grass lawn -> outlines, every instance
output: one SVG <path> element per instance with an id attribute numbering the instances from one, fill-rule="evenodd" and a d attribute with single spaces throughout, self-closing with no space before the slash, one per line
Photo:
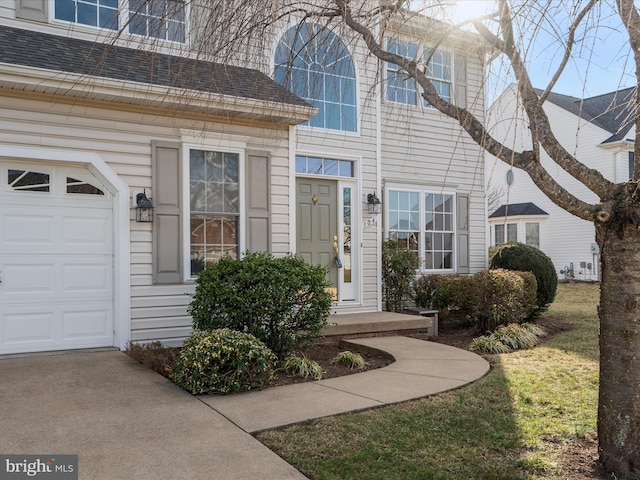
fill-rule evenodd
<path id="1" fill-rule="evenodd" d="M 321 419 L 312 423 L 261 433 L 257 438 L 312 479 L 416 479 L 581 479 L 600 478 L 594 468 L 596 426 L 598 367 L 598 326 L 596 310 L 599 294 L 598 286 L 586 284 L 560 284 L 556 300 L 546 315 L 571 327 L 535 348 L 508 354 L 486 356 L 492 365 L 490 373 L 478 381 L 460 389 L 420 400 L 363 412 Z"/>

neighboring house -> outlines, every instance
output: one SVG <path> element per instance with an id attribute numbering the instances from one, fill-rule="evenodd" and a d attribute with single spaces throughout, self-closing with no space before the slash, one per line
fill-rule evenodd
<path id="1" fill-rule="evenodd" d="M 198 4 L 153 0 L 158 6 L 175 7 L 172 18 L 155 18 L 152 10 L 127 12 L 128 2 L 67 0 L 9 0 L 0 11 L 0 354 L 106 346 L 126 347 L 129 341 L 159 340 L 176 345 L 192 331 L 187 309 L 197 273 L 207 261 L 248 251 L 268 251 L 280 256 L 293 251 L 310 261 L 327 266 L 336 293 L 335 314 L 374 312 L 381 310 L 381 242 L 390 236 L 401 241 L 420 258 L 420 273 L 473 272 L 486 267 L 484 185 L 481 150 L 450 120 L 423 103 L 402 73 L 365 55 L 363 44 L 310 24 L 297 29 L 290 23 L 277 29 L 263 58 L 254 58 L 257 70 L 195 60 L 198 35 L 188 35 L 198 22 Z M 483 113 L 483 53 L 474 51 L 470 41 L 441 45 L 429 68 L 441 91 L 482 117 Z M 423 58 L 430 41 L 416 36 L 418 23 L 385 40 L 400 52 Z M 153 204 L 152 222 L 138 221 L 136 205 L 143 193 Z M 328 40 L 333 48 L 321 48 L 311 38 Z M 117 40 L 112 33 L 131 19 Z M 288 62 L 300 47 L 308 53 Z"/>
<path id="2" fill-rule="evenodd" d="M 508 241 L 516 241 L 532 245 L 543 251 L 552 259 L 559 277 L 592 280 L 599 280 L 599 251 L 595 239 L 595 229 L 593 223 L 574 216 L 554 204 L 537 188 L 527 174 L 487 154 L 486 161 L 487 191 L 500 199 L 493 208 L 489 207 L 490 244 L 495 245 Z M 633 151 L 635 133 L 631 111 L 635 88 L 630 88 L 586 99 L 551 93 L 543 107 L 550 121 L 555 136 L 565 148 L 584 164 L 599 171 L 610 181 L 625 182 L 631 177 L 634 162 Z M 514 86 L 509 86 L 490 108 L 487 114 L 493 136 L 518 150 L 531 147 L 526 134 L 528 127 Z M 569 191 L 586 202 L 597 203 L 597 197 L 551 161 L 543 151 L 542 164 Z"/>

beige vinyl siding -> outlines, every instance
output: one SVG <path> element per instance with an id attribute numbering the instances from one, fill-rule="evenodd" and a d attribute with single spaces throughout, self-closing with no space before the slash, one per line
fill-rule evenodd
<path id="1" fill-rule="evenodd" d="M 406 184 L 428 188 L 451 190 L 469 195 L 469 266 L 472 273 L 486 268 L 487 258 L 485 243 L 484 160 L 483 150 L 464 132 L 456 121 L 441 114 L 434 109 L 423 107 L 421 101 L 415 106 L 388 102 L 383 93 L 382 112 L 382 176 L 385 183 Z M 480 60 L 473 56 L 467 56 L 467 105 L 474 113 L 483 119 L 482 84 L 482 70 Z"/>
<path id="2" fill-rule="evenodd" d="M 247 137 L 247 150 L 268 151 L 272 154 L 271 198 L 273 209 L 272 252 L 283 254 L 291 250 L 288 233 L 289 217 L 289 179 L 288 126 L 277 128 L 263 124 L 230 125 L 211 121 L 204 123 L 188 120 L 92 107 L 68 105 L 64 103 L 28 100 L 21 98 L 3 97 L 0 113 L 0 143 L 13 145 L 96 153 L 129 185 L 132 194 L 145 188 L 153 200 L 151 173 L 151 140 L 181 142 L 181 128 L 203 129 L 214 134 L 238 135 Z M 135 223 L 135 209 L 131 208 L 130 237 L 131 259 L 131 327 L 133 340 L 148 340 L 161 339 L 170 343 L 178 343 L 190 330 L 191 321 L 186 310 L 194 284 L 164 285 L 152 285 L 152 224 Z"/>

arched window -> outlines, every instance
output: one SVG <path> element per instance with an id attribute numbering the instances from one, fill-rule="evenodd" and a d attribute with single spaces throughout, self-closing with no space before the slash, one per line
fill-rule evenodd
<path id="1" fill-rule="evenodd" d="M 330 31 L 315 24 L 306 23 L 292 27 L 284 34 L 278 43 L 275 54 L 274 79 L 294 93 L 320 109 L 305 125 L 316 127 L 354 132 L 357 127 L 356 86 L 354 63 L 343 41 Z"/>

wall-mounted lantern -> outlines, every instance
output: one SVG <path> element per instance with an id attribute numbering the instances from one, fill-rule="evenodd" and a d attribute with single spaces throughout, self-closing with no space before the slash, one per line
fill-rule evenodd
<path id="1" fill-rule="evenodd" d="M 380 214 L 382 210 L 381 209 L 381 202 L 379 198 L 374 194 L 376 193 L 371 193 L 367 195 L 368 213 L 373 214 Z"/>
<path id="2" fill-rule="evenodd" d="M 153 210 L 154 208 L 152 203 L 147 197 L 145 192 L 136 194 L 136 222 L 153 222 Z"/>

